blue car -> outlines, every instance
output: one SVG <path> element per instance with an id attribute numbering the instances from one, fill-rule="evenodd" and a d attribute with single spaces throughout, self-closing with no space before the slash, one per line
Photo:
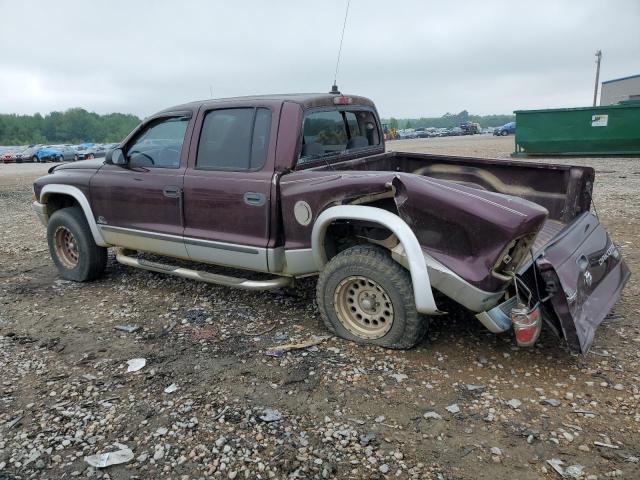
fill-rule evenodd
<path id="1" fill-rule="evenodd" d="M 46 146 L 48 147 L 43 147 L 38 150 L 36 154 L 38 161 L 42 163 L 49 161 L 58 161 L 63 156 L 63 152 L 59 149 L 54 147 Z"/>
<path id="2" fill-rule="evenodd" d="M 510 122 L 508 123 L 495 129 L 493 133 L 495 135 L 506 136 L 510 134 L 515 134 L 516 128 L 516 122 Z"/>

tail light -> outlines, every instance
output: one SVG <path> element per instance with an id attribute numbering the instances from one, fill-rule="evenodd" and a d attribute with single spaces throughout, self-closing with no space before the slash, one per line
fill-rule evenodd
<path id="1" fill-rule="evenodd" d="M 511 310 L 511 318 L 516 338 L 517 344 L 524 347 L 533 346 L 538 339 L 541 331 L 541 316 L 539 304 L 530 309 L 525 305 L 520 303 Z"/>
<path id="2" fill-rule="evenodd" d="M 334 97 L 333 102 L 334 104 L 339 105 L 349 105 L 353 103 L 353 98 L 342 95 L 340 96 Z"/>

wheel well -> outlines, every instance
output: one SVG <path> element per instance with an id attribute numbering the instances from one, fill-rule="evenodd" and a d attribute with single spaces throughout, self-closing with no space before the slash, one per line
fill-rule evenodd
<path id="1" fill-rule="evenodd" d="M 47 196 L 46 200 L 47 210 L 48 215 L 54 214 L 54 212 L 63 208 L 72 207 L 76 206 L 80 208 L 80 205 L 74 197 L 70 195 L 58 193 L 52 193 Z"/>
<path id="2" fill-rule="evenodd" d="M 324 240 L 324 244 L 327 260 L 329 260 L 339 253 L 347 249 L 356 245 L 369 244 L 376 244 L 384 247 L 390 249 L 397 245 L 398 241 L 394 234 L 388 229 L 382 225 L 371 222 L 346 220 L 338 220 L 329 225 Z"/>

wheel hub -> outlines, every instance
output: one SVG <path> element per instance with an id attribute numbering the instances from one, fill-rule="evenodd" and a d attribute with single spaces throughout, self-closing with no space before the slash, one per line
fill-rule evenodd
<path id="1" fill-rule="evenodd" d="M 378 283 L 373 280 L 363 276 L 350 276 L 341 281 L 335 290 L 334 303 L 339 320 L 349 332 L 360 337 L 368 339 L 375 339 L 380 338 L 387 334 L 393 324 L 394 314 L 393 305 L 385 289 Z"/>
<path id="2" fill-rule="evenodd" d="M 71 270 L 77 266 L 79 258 L 79 253 L 75 239 L 71 231 L 67 227 L 61 226 L 56 229 L 54 234 L 55 246 L 55 251 L 56 255 L 64 267 Z"/>

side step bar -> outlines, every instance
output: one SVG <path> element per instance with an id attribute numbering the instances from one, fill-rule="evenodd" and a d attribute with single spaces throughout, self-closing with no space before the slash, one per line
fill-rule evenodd
<path id="1" fill-rule="evenodd" d="M 116 260 L 121 264 L 151 271 L 209 283 L 251 290 L 274 290 L 291 285 L 292 279 L 288 277 L 277 277 L 265 280 L 252 280 L 222 275 L 206 272 L 140 259 L 126 255 L 126 250 L 122 248 L 116 248 Z"/>

